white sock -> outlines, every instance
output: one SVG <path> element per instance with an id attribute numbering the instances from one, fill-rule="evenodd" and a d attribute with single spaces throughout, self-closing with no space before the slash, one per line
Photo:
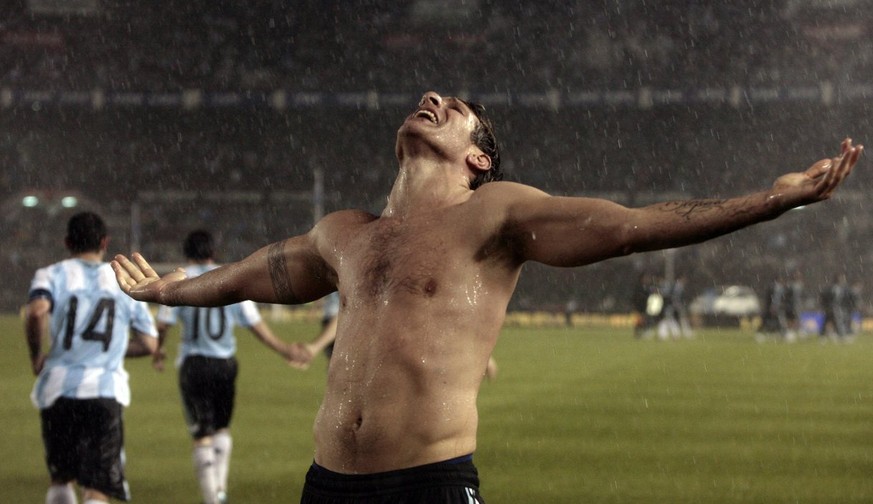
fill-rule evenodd
<path id="1" fill-rule="evenodd" d="M 67 484 L 62 485 L 58 484 L 54 484 L 49 487 L 46 496 L 45 504 L 77 504 L 77 497 L 71 485 Z"/>
<path id="2" fill-rule="evenodd" d="M 200 486 L 204 504 L 215 504 L 217 501 L 217 482 L 215 466 L 215 454 L 213 445 L 200 445 L 194 447 L 193 454 L 193 461 L 196 475 Z"/>
<path id="3" fill-rule="evenodd" d="M 89 499 L 85 501 L 84 500 L 83 504 L 108 504 L 108 501 L 97 500 L 93 499 Z"/>
<path id="4" fill-rule="evenodd" d="M 223 431 L 216 434 L 213 439 L 213 445 L 215 453 L 216 477 L 218 490 L 226 492 L 233 441 L 228 431 Z"/>

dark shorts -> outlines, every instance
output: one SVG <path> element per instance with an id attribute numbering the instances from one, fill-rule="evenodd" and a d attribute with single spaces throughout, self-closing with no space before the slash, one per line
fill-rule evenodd
<path id="1" fill-rule="evenodd" d="M 331 359 L 334 347 L 334 342 L 332 341 L 324 347 L 323 351 L 327 359 Z M 323 317 L 321 323 L 322 330 L 331 322 L 332 322 L 335 317 Z"/>
<path id="2" fill-rule="evenodd" d="M 65 482 L 76 481 L 80 486 L 96 490 L 116 499 L 124 501 L 129 500 L 129 488 L 124 475 L 123 431 L 123 406 L 113 399 L 102 398 L 94 399 L 76 399 L 60 398 L 51 407 L 41 410 L 42 435 L 45 448 L 48 471 L 53 482 Z"/>
<path id="3" fill-rule="evenodd" d="M 352 475 L 336 473 L 313 463 L 308 472 L 301 499 L 301 504 L 453 504 L 485 504 L 479 493 L 479 482 L 478 473 L 469 455 L 453 460 L 393 471 L 372 474 Z"/>
<path id="4" fill-rule="evenodd" d="M 179 372 L 179 384 L 186 422 L 191 436 L 196 439 L 214 435 L 219 430 L 229 427 L 234 407 L 235 391 L 235 383 L 238 371 L 238 365 L 235 358 L 222 359 L 200 356 L 189 356 L 184 360 Z"/>

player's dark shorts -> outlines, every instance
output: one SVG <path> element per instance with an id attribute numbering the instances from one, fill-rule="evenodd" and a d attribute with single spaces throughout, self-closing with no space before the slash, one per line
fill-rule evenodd
<path id="1" fill-rule="evenodd" d="M 332 341 L 324 347 L 323 352 L 328 359 L 331 359 L 334 347 L 334 342 Z M 335 317 L 323 317 L 321 321 L 321 326 L 323 330 L 328 324 L 332 322 Z"/>
<path id="2" fill-rule="evenodd" d="M 470 455 L 456 459 L 405 469 L 374 474 L 352 475 L 336 473 L 313 463 L 308 472 L 301 499 L 301 504 L 449 504 L 461 503 L 466 504 L 485 503 L 479 493 L 479 477 Z"/>
<path id="3" fill-rule="evenodd" d="M 229 427 L 234 407 L 235 391 L 235 383 L 238 371 L 238 365 L 235 358 L 221 359 L 194 355 L 185 358 L 179 372 L 179 382 L 185 417 L 191 436 L 196 439 L 214 435 L 216 431 Z"/>
<path id="4" fill-rule="evenodd" d="M 107 398 L 85 399 L 60 398 L 51 407 L 41 410 L 42 435 L 46 453 L 46 461 L 51 480 L 55 482 L 77 481 L 80 486 L 90 488 L 122 501 L 129 500 L 129 489 L 124 473 L 123 430 L 123 407 L 116 400 Z"/>

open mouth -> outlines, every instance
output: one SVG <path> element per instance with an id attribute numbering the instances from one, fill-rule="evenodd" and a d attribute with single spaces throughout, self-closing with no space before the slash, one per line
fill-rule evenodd
<path id="1" fill-rule="evenodd" d="M 416 112 L 415 115 L 416 118 L 421 117 L 425 118 L 435 124 L 438 124 L 438 118 L 436 114 L 428 110 L 423 109 Z"/>

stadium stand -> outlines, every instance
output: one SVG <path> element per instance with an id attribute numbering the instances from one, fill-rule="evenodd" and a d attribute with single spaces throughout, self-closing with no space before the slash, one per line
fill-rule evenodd
<path id="1" fill-rule="evenodd" d="M 305 230 L 313 218 L 312 188 L 323 190 L 323 211 L 352 206 L 379 212 L 394 175 L 393 140 L 397 126 L 424 89 L 460 94 L 485 103 L 496 116 L 508 177 L 560 194 L 604 196 L 635 206 L 667 197 L 729 195 L 760 187 L 778 174 L 830 154 L 843 133 L 872 139 L 869 115 L 859 103 L 873 95 L 873 21 L 866 0 L 837 2 L 749 1 L 692 5 L 676 0 L 648 3 L 621 0 L 517 2 L 426 0 L 341 2 L 337 0 L 266 1 L 238 6 L 200 0 L 170 3 L 0 0 L 4 16 L 0 21 L 0 183 L 4 186 L 0 308 L 11 311 L 21 305 L 31 271 L 64 252 L 47 223 L 64 220 L 62 207 L 19 208 L 18 197 L 32 191 L 75 192 L 105 213 L 112 212 L 116 251 L 135 245 L 161 261 L 180 260 L 179 234 L 200 219 L 215 223 L 229 261 L 270 241 Z M 816 209 L 681 252 L 679 262 L 690 270 L 690 292 L 723 283 L 741 283 L 761 289 L 775 268 L 804 267 L 809 285 L 824 281 L 839 267 L 859 277 L 870 255 L 871 219 L 861 205 L 873 175 L 862 168 L 827 211 Z M 626 311 L 637 270 L 662 267 L 663 258 L 657 254 L 615 260 L 578 272 L 546 270 L 524 276 L 514 307 L 561 310 L 567 298 L 577 296 L 581 310 Z M 852 126 L 851 131 L 833 131 L 833 123 Z"/>

